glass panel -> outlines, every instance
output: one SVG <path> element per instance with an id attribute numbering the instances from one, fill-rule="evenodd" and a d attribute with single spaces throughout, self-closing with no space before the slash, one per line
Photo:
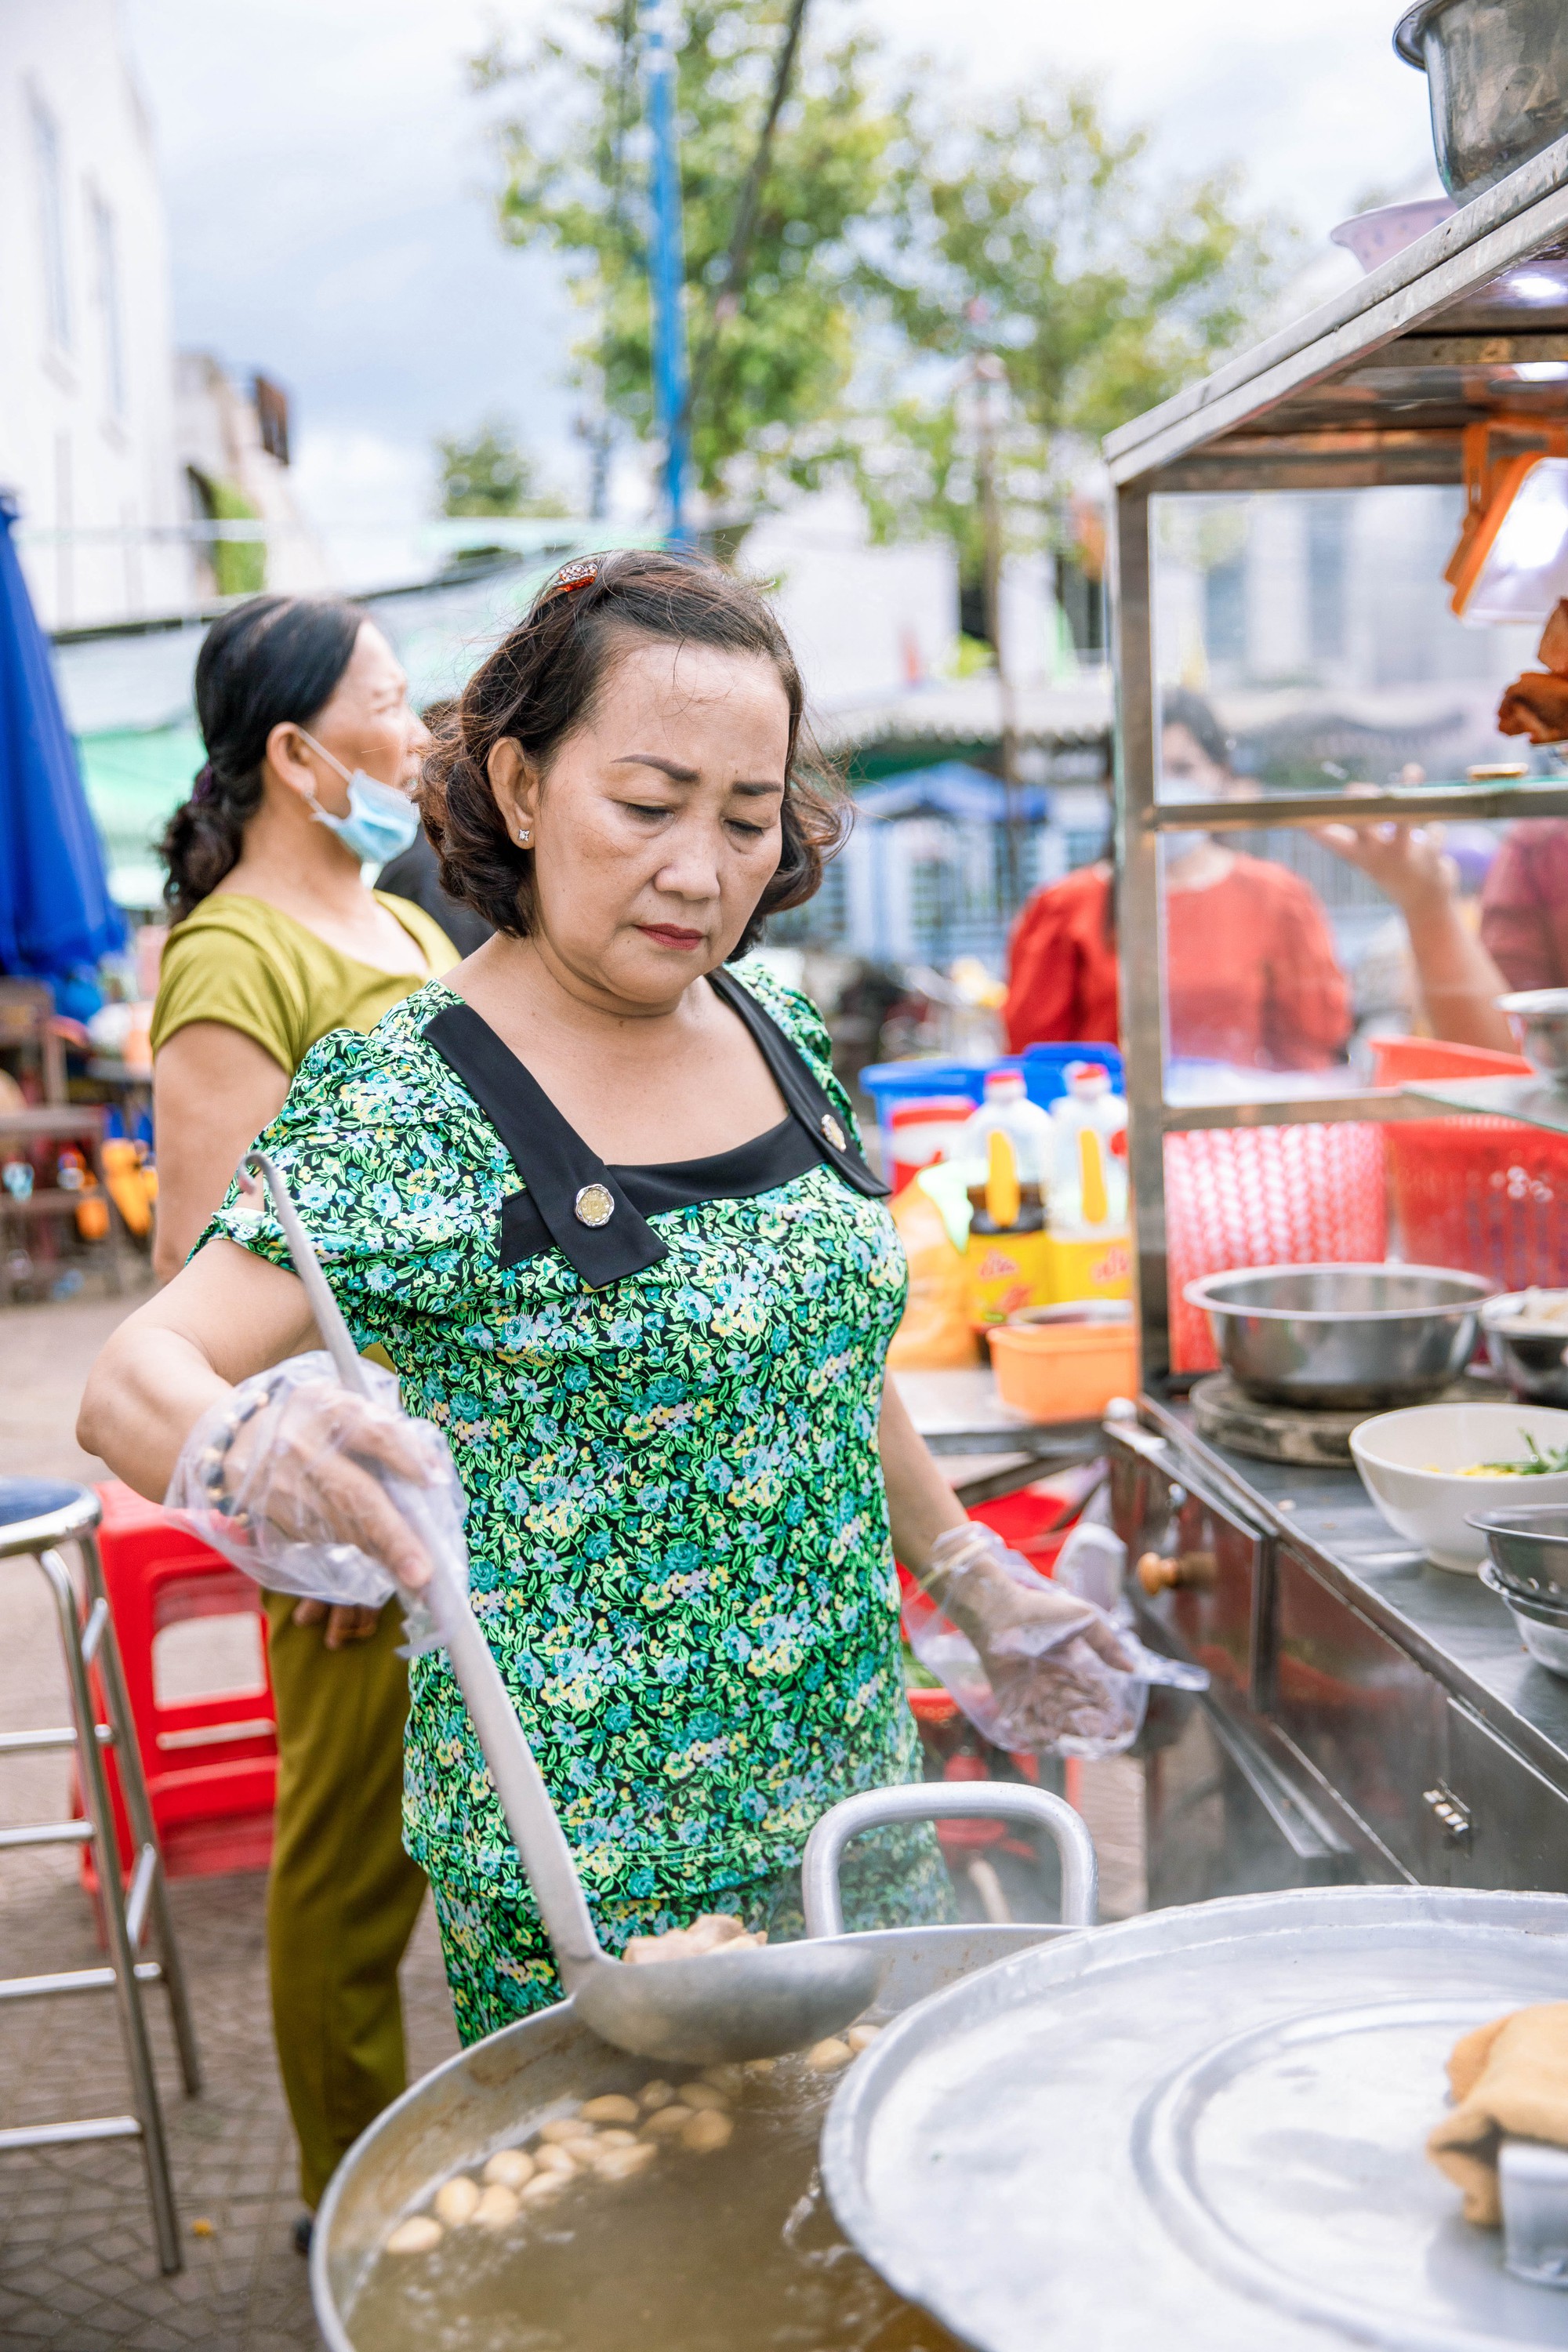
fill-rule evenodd
<path id="1" fill-rule="evenodd" d="M 1159 499 L 1154 510 L 1156 659 L 1162 688 L 1160 800 L 1257 802 L 1256 824 L 1164 835 L 1161 854 L 1169 1095 L 1176 1101 L 1336 1091 L 1380 1079 L 1378 1038 L 1418 1034 L 1463 1046 L 1508 1051 L 1513 1041 L 1494 1001 L 1504 987 L 1568 984 L 1568 818 L 1509 849 L 1506 827 L 1462 821 L 1405 834 L 1270 826 L 1267 803 L 1282 793 L 1320 793 L 1464 781 L 1472 767 L 1508 764 L 1545 778 L 1558 773 L 1554 754 L 1497 730 L 1502 689 L 1534 661 L 1544 612 L 1523 625 L 1466 625 L 1452 615 L 1444 577 L 1463 515 L 1458 487 Z"/>

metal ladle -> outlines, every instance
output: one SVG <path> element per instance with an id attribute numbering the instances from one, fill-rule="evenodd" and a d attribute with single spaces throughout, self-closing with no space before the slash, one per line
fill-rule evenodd
<path id="1" fill-rule="evenodd" d="M 565 1986 L 578 2014 L 602 2040 L 641 2056 L 691 2064 L 778 2055 L 834 2033 L 868 2005 L 880 1983 L 884 1962 L 847 1944 L 816 1941 L 714 1952 L 696 1958 L 633 1966 L 613 1959 L 600 1947 L 567 1840 L 492 1655 L 458 1578 L 445 1571 L 442 1540 L 417 1486 L 388 1477 L 387 1490 L 426 1549 L 436 1571 L 422 1591 L 403 1591 L 405 1610 L 427 1610 L 457 1678 Z M 366 1372 L 280 1174 L 266 1154 L 251 1150 L 242 1165 L 241 1182 L 253 1191 L 247 1171 L 266 1179 L 294 1264 L 343 1388 L 365 1399 L 371 1392 Z"/>

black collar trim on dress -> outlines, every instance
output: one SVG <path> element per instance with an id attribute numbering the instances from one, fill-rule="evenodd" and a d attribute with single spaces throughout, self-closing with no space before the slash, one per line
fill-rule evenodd
<path id="1" fill-rule="evenodd" d="M 829 1097 L 812 1073 L 803 1055 L 752 995 L 731 973 L 721 968 L 708 974 L 710 986 L 744 1023 L 762 1054 L 790 1110 L 806 1129 L 819 1153 L 854 1188 L 870 1198 L 887 1197 L 891 1188 L 876 1176 L 863 1158 L 848 1144 L 846 1128 Z"/>
<path id="2" fill-rule="evenodd" d="M 742 986 L 724 972 L 709 975 L 717 992 L 745 1023 L 785 1099 L 791 1118 L 731 1151 L 692 1161 L 614 1169 L 602 1161 L 563 1118 L 531 1074 L 476 1011 L 464 1002 L 447 1005 L 426 1025 L 423 1034 L 458 1076 L 496 1129 L 527 1190 L 502 1202 L 499 1263 L 509 1267 L 553 1246 L 571 1262 L 586 1286 L 597 1289 L 659 1263 L 668 1248 L 647 1221 L 650 1214 L 717 1198 L 743 1197 L 776 1188 L 825 1160 L 858 1191 L 876 1197 L 888 1191 L 854 1150 L 836 1145 L 826 1123 L 843 1137 L 838 1115 L 791 1042 Z M 592 1188 L 601 1188 L 612 1207 L 597 1224 L 583 1222 L 577 1204 Z M 602 1199 L 584 1204 L 602 1211 Z"/>
<path id="3" fill-rule="evenodd" d="M 527 1068 L 474 1009 L 465 1002 L 447 1006 L 425 1026 L 424 1035 L 460 1077 L 497 1129 L 552 1242 L 590 1287 L 598 1288 L 650 1267 L 668 1255 L 667 1246 L 651 1229 L 613 1172 L 573 1129 Z M 607 1218 L 595 1225 L 583 1222 L 576 1208 L 583 1192 L 601 1187 L 613 1204 Z"/>

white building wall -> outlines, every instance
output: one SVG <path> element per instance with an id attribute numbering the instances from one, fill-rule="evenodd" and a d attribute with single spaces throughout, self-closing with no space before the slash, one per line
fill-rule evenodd
<path id="1" fill-rule="evenodd" d="M 956 649 L 958 605 L 957 555 L 948 541 L 877 547 L 869 544 L 859 504 L 849 496 L 828 492 L 757 523 L 747 534 L 737 558 L 741 568 L 756 579 L 776 582 L 773 599 L 801 667 L 811 703 L 819 710 L 887 693 L 943 674 Z"/>
<path id="2" fill-rule="evenodd" d="M 145 530 L 184 520 L 174 454 L 171 311 L 165 225 L 150 121 L 129 66 L 118 0 L 0 0 L 0 484 L 16 492 L 34 537 L 21 541 L 31 586 L 46 626 L 63 627 L 175 609 L 191 601 L 190 556 L 179 541 L 148 541 Z M 50 541 L 42 533 L 73 531 L 72 541 Z"/>

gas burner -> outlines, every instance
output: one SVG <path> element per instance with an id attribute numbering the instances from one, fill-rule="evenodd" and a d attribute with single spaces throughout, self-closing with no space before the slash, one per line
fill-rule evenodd
<path id="1" fill-rule="evenodd" d="M 1313 1410 L 1266 1402 L 1250 1395 L 1224 1372 L 1200 1380 L 1189 1392 L 1197 1433 L 1210 1443 L 1250 1458 L 1306 1466 L 1342 1467 L 1352 1465 L 1351 1432 L 1385 1408 L 1348 1411 Z M 1428 1402 L 1456 1403 L 1500 1401 L 1497 1384 L 1467 1376 Z"/>

